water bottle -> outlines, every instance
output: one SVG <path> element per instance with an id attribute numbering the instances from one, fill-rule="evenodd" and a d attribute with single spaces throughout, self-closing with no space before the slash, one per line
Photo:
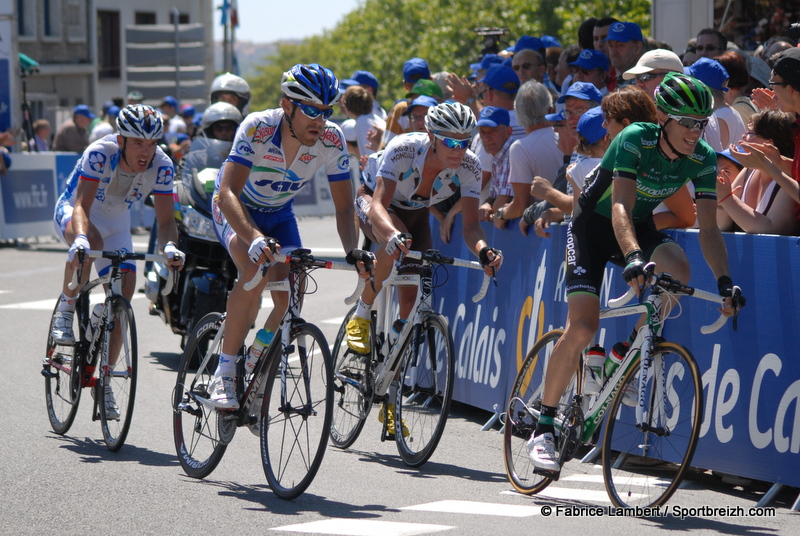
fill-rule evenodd
<path id="1" fill-rule="evenodd" d="M 586 355 L 584 365 L 583 390 L 583 394 L 592 395 L 600 394 L 603 384 L 603 370 L 606 359 L 606 353 L 603 347 L 596 345 L 589 349 Z"/>
<path id="2" fill-rule="evenodd" d="M 401 318 L 394 321 L 390 330 L 389 335 L 389 342 L 391 348 L 396 343 L 405 324 L 406 320 Z"/>
<path id="3" fill-rule="evenodd" d="M 612 350 L 605 361 L 604 368 L 604 374 L 605 378 L 610 378 L 618 367 L 622 362 L 628 350 L 628 343 L 618 342 L 612 348 Z"/>
<path id="4" fill-rule="evenodd" d="M 254 372 L 256 365 L 263 354 L 272 341 L 274 334 L 271 330 L 260 329 L 257 333 L 254 341 L 247 355 L 245 363 L 245 372 L 250 375 Z"/>
<path id="5" fill-rule="evenodd" d="M 91 339 L 96 332 L 100 322 L 102 313 L 104 307 L 102 303 L 96 303 L 93 307 L 90 320 L 88 338 Z"/>

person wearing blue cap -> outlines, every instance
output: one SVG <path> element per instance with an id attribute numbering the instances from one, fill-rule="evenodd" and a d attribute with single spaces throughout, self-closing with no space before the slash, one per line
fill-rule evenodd
<path id="1" fill-rule="evenodd" d="M 518 39 L 514 46 L 507 50 L 513 51 L 511 66 L 518 76 L 521 84 L 533 79 L 542 83 L 550 89 L 557 92 L 558 89 L 549 77 L 546 56 L 546 49 L 545 42 L 538 38 L 524 35 Z"/>
<path id="2" fill-rule="evenodd" d="M 567 126 L 574 135 L 577 131 L 577 123 L 583 113 L 596 106 L 599 106 L 603 98 L 602 93 L 593 84 L 586 82 L 574 82 L 565 94 L 558 98 L 556 102 L 560 104 L 564 104 L 564 114 Z"/>
<path id="3" fill-rule="evenodd" d="M 511 136 L 510 117 L 507 109 L 491 106 L 486 106 L 481 110 L 477 123 L 478 130 L 483 149 L 492 156 L 491 177 L 489 184 L 489 197 L 479 210 L 481 221 L 492 221 L 497 228 L 504 228 L 508 222 L 502 218 L 492 219 L 496 212 L 513 198 L 513 189 L 509 182 L 509 169 L 508 151 L 513 140 Z"/>
<path id="4" fill-rule="evenodd" d="M 106 109 L 104 116 L 92 129 L 89 138 L 90 143 L 91 143 L 105 136 L 116 132 L 116 119 L 120 111 L 119 107 L 113 104 Z"/>
<path id="5" fill-rule="evenodd" d="M 395 136 L 409 131 L 408 119 L 404 115 L 413 97 L 407 97 L 397 101 L 393 106 L 389 112 L 386 119 L 386 127 L 381 145 L 383 148 Z M 414 57 L 405 62 L 403 68 L 403 87 L 406 93 L 411 93 L 415 85 L 420 80 L 431 80 L 431 74 L 427 61 L 418 57 Z"/>
<path id="6" fill-rule="evenodd" d="M 470 65 L 470 69 L 474 72 L 476 79 L 483 78 L 487 70 L 494 65 L 503 63 L 504 59 L 497 54 L 488 53 L 483 56 L 479 62 Z"/>
<path id="7" fill-rule="evenodd" d="M 53 151 L 76 152 L 83 152 L 89 144 L 89 127 L 92 121 L 96 116 L 87 105 L 81 104 L 74 107 L 72 118 L 66 121 L 60 125 L 54 138 L 53 147 Z"/>
<path id="8" fill-rule="evenodd" d="M 567 178 L 571 186 L 574 203 L 577 203 L 578 198 L 583 190 L 585 179 L 595 167 L 599 165 L 609 145 L 610 141 L 604 124 L 605 120 L 601 106 L 596 106 L 583 114 L 580 118 L 577 125 L 577 134 L 578 142 L 575 152 L 586 157 L 571 164 L 567 168 Z"/>
<path id="9" fill-rule="evenodd" d="M 340 86 L 344 86 L 345 91 L 349 87 L 357 85 L 364 87 L 372 96 L 373 104 L 373 112 L 385 121 L 387 117 L 387 112 L 381 107 L 377 97 L 380 84 L 374 74 L 369 71 L 363 70 L 356 70 L 350 78 L 345 80 L 341 81 Z"/>
<path id="10" fill-rule="evenodd" d="M 707 57 L 703 57 L 684 69 L 685 73 L 698 79 L 705 83 L 710 89 L 714 98 L 714 113 L 708 126 L 704 132 L 704 138 L 715 151 L 720 151 L 739 140 L 745 132 L 745 126 L 740 114 L 725 102 L 725 93 L 729 91 L 727 86 L 729 77 L 727 70 L 719 61 Z"/>
<path id="11" fill-rule="evenodd" d="M 605 96 L 608 92 L 608 84 L 610 79 L 609 70 L 610 66 L 608 58 L 602 51 L 591 49 L 584 49 L 579 55 L 578 59 L 569 64 L 575 69 L 573 79 L 576 82 L 587 82 L 591 83 Z"/>
<path id="12" fill-rule="evenodd" d="M 410 104 L 404 115 L 408 117 L 409 127 L 409 132 L 425 132 L 425 127 L 424 122 L 427 112 L 430 107 L 438 105 L 439 101 L 431 96 L 421 95 L 414 99 Z"/>
<path id="13" fill-rule="evenodd" d="M 633 81 L 622 78 L 623 73 L 634 66 L 645 51 L 643 35 L 639 26 L 632 22 L 614 22 L 610 27 L 605 42 L 607 43 L 609 60 L 615 70 L 617 78 L 616 83 L 617 88 L 632 84 Z"/>

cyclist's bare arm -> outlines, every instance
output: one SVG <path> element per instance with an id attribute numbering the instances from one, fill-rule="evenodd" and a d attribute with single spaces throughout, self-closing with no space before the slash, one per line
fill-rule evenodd
<path id="1" fill-rule="evenodd" d="M 716 221 L 716 200 L 706 199 L 698 199 L 696 202 L 699 227 L 699 241 L 705 260 L 717 280 L 722 276 L 730 276 L 727 252 L 725 243 Z M 733 309 L 731 299 L 727 298 L 721 310 L 727 317 L 733 315 Z"/>
<path id="2" fill-rule="evenodd" d="M 100 236 L 93 237 L 92 234 L 93 227 L 90 223 L 90 211 L 99 186 L 99 182 L 91 180 L 79 179 L 76 191 L 76 198 L 73 210 L 72 218 L 67 230 L 65 238 L 71 243 L 77 235 L 82 234 L 87 236 L 91 240 Z"/>
<path id="3" fill-rule="evenodd" d="M 178 237 L 177 227 L 175 223 L 174 210 L 174 203 L 172 195 L 154 195 L 154 208 L 158 227 L 157 238 L 158 236 L 159 251 L 163 251 L 167 243 L 170 242 L 177 245 Z M 174 259 L 169 261 L 170 266 L 182 267 L 183 260 Z"/>
<path id="4" fill-rule="evenodd" d="M 393 224 L 387 209 L 391 203 L 396 189 L 396 182 L 379 176 L 377 180 L 372 202 L 369 213 L 369 222 L 375 237 L 383 248 L 395 234 L 400 232 Z M 406 254 L 410 244 L 406 244 L 401 241 L 398 245 L 399 250 Z"/>
<path id="5" fill-rule="evenodd" d="M 256 238 L 262 234 L 252 220 L 240 197 L 249 177 L 250 171 L 247 166 L 237 163 L 228 161 L 223 164 L 224 167 L 220 183 L 219 196 L 217 203 L 224 216 L 238 237 L 249 244 Z"/>

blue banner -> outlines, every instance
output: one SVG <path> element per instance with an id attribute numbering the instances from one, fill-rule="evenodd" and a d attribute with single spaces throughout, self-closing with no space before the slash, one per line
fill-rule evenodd
<path id="1" fill-rule="evenodd" d="M 699 328 L 712 323 L 720 315 L 713 304 L 685 297 L 665 327 L 664 337 L 687 347 L 696 359 L 703 375 L 704 409 L 700 441 L 692 465 L 750 478 L 800 486 L 800 359 L 788 336 L 800 323 L 800 284 L 794 282 L 790 274 L 800 273 L 800 241 L 796 238 L 725 233 L 732 279 L 741 287 L 748 301 L 739 318 L 738 332 L 733 330 L 731 321 L 715 334 L 701 335 Z M 509 391 L 524 355 L 542 333 L 564 325 L 567 311 L 564 287 L 566 226 L 553 226 L 551 239 L 521 235 L 514 221 L 510 230 L 499 230 L 484 224 L 488 243 L 504 251 L 505 261 L 498 275 L 498 287 L 491 286 L 485 299 L 475 305 L 470 298 L 478 289 L 481 275 L 473 270 L 448 269 L 446 282 L 442 276 L 434 295 L 436 308 L 449 318 L 456 350 L 455 400 L 494 412 L 504 411 Z M 691 261 L 693 286 L 713 292 L 717 284 L 702 255 L 696 230 L 672 231 Z M 608 350 L 617 341 L 626 339 L 636 321 L 630 317 L 602 321 L 595 340 Z M 473 255 L 463 243 L 459 218 L 453 228 L 451 244 L 444 244 L 439 237 L 437 221 L 431 218 L 434 247 L 449 255 L 469 258 Z M 627 288 L 616 267 L 608 265 L 601 301 L 624 294 Z"/>
<path id="2" fill-rule="evenodd" d="M 53 215 L 53 208 L 58 195 L 54 188 L 52 170 L 13 170 L 1 179 L 2 189 L 2 200 L 6 224 L 20 224 L 52 219 Z"/>

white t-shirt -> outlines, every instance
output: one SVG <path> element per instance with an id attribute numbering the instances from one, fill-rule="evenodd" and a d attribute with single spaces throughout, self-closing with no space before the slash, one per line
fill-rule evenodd
<path id="1" fill-rule="evenodd" d="M 552 182 L 556 177 L 563 162 L 563 155 L 557 145 L 556 134 L 551 126 L 535 130 L 523 138 L 513 142 L 509 150 L 509 162 L 510 168 L 509 183 L 516 183 L 531 184 L 534 176 L 540 176 Z"/>
<path id="2" fill-rule="evenodd" d="M 373 129 L 386 130 L 386 122 L 373 112 L 373 113 L 358 116 L 355 121 L 355 128 L 358 147 L 360 156 L 368 156 L 376 151 L 367 147 L 369 131 Z"/>

